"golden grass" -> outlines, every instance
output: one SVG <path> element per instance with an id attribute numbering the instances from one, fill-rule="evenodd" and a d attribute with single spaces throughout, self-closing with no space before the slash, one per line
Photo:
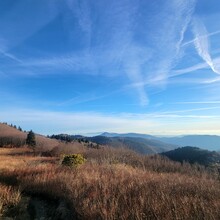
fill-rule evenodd
<path id="1" fill-rule="evenodd" d="M 32 171 L 25 170 L 22 175 L 22 186 L 27 190 L 37 193 L 47 193 L 53 197 L 64 197 L 72 205 L 72 209 L 75 209 L 79 216 L 84 219 L 143 219 L 144 217 L 162 219 L 180 219 L 184 217 L 187 219 L 194 217 L 199 218 L 202 216 L 209 218 L 211 213 L 215 218 L 219 217 L 220 186 L 218 182 L 206 179 L 189 177 L 185 175 L 173 174 L 160 174 L 144 171 L 124 165 L 101 165 L 87 164 L 82 166 L 76 171 L 54 169 L 54 167 L 42 167 L 35 171 L 34 179 L 29 175 Z"/>
<path id="2" fill-rule="evenodd" d="M 15 187 L 4 185 L 5 184 L 0 184 L 0 217 L 4 211 L 5 211 L 6 207 L 16 206 L 20 202 L 21 196 L 21 194 L 19 190 L 14 188 Z"/>
<path id="3" fill-rule="evenodd" d="M 0 123 L 0 144 L 2 140 L 3 144 L 4 142 L 8 143 L 9 148 L 10 147 L 16 146 L 24 146 L 27 135 L 27 133 L 20 131 L 17 129 L 8 125 L 7 125 Z M 37 148 L 41 150 L 50 150 L 60 144 L 60 142 L 54 139 L 47 138 L 44 136 L 37 134 L 36 133 L 36 138 Z"/>
<path id="4" fill-rule="evenodd" d="M 22 132 L 18 130 L 13 127 L 11 127 L 8 125 L 7 125 L 0 123 L 0 136 L 3 137 L 15 137 L 22 138 L 26 138 L 26 133 Z"/>
<path id="5" fill-rule="evenodd" d="M 76 169 L 72 169 L 63 167 L 59 164 L 59 159 L 55 157 L 48 158 L 44 157 L 35 157 L 32 155 L 27 155 L 27 149 L 23 149 L 24 154 L 22 157 L 16 150 L 6 149 L 0 149 L 0 167 L 1 175 L 0 182 L 5 185 L 0 185 L 0 192 L 9 190 L 16 197 L 16 188 L 9 188 L 12 186 L 20 187 L 22 192 L 38 195 L 44 195 L 50 198 L 65 200 L 69 205 L 73 213 L 77 215 L 79 219 L 188 219 L 220 219 L 220 186 L 219 177 L 216 172 L 210 172 L 199 166 L 191 166 L 188 164 L 181 165 L 159 157 L 146 157 L 124 150 L 101 149 L 97 150 L 89 149 L 83 152 L 87 158 L 87 162 L 83 165 Z M 6 182 L 8 189 L 4 189 Z M 19 149 L 19 153 L 23 150 Z"/>

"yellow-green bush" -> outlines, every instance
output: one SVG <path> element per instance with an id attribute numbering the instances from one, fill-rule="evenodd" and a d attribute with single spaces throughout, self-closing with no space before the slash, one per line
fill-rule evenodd
<path id="1" fill-rule="evenodd" d="M 84 163 L 87 160 L 82 156 L 84 155 L 78 154 L 72 154 L 68 155 L 64 155 L 62 162 L 62 164 L 68 166 L 72 167 L 76 167 Z"/>

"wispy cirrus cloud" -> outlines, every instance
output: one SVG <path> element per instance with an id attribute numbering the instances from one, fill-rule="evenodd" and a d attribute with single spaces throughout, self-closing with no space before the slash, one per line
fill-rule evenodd
<path id="1" fill-rule="evenodd" d="M 148 94 L 146 86 L 148 84 L 158 87 L 164 87 L 169 76 L 171 70 L 181 58 L 181 46 L 185 32 L 188 27 L 192 17 L 196 1 L 188 1 L 181 0 L 177 2 L 173 0 L 161 5 L 157 4 L 159 16 L 155 12 L 155 21 L 149 26 L 152 21 L 148 16 L 145 21 L 140 20 L 140 12 L 141 2 L 124 0 L 119 2 L 113 1 L 103 11 L 102 2 L 87 3 L 82 3 L 78 1 L 67 1 L 69 7 L 77 20 L 81 30 L 85 32 L 89 43 L 79 51 L 67 54 L 51 57 L 45 57 L 34 59 L 26 60 L 24 66 L 32 66 L 43 69 L 50 73 L 55 69 L 63 69 L 72 73 L 82 73 L 83 69 L 85 74 L 97 74 L 112 75 L 125 74 L 132 84 L 139 97 L 140 105 L 148 105 Z M 99 21 L 99 27 L 94 21 L 91 16 L 90 7 L 95 7 Z M 139 33 L 141 29 L 142 36 L 143 42 L 136 41 L 135 33 Z M 72 22 L 68 19 L 69 27 Z M 149 37 L 149 32 L 154 33 Z M 107 72 L 108 66 L 111 70 Z M 147 44 L 142 43 L 146 40 Z"/>
<path id="2" fill-rule="evenodd" d="M 102 99 L 112 95 L 121 92 L 116 90 L 109 93 L 105 94 L 96 94 L 95 92 L 89 93 L 78 94 L 74 97 L 64 101 L 60 102 L 57 102 L 53 104 L 56 106 L 60 106 L 75 105 L 89 102 Z"/>
<path id="3" fill-rule="evenodd" d="M 189 25 L 193 14 L 196 1 L 171 1 L 165 5 L 161 7 L 160 16 L 154 24 L 154 28 L 150 31 L 154 33 L 154 37 L 149 41 L 153 42 L 145 49 L 151 52 L 146 53 L 144 62 L 137 66 L 141 69 L 141 75 L 140 79 L 132 80 L 133 81 L 124 87 L 126 88 L 135 88 L 141 90 L 146 90 L 145 87 L 148 86 L 159 87 L 164 88 L 166 85 L 169 78 L 173 76 L 173 71 L 172 70 L 175 66 L 180 60 L 182 56 L 182 52 L 181 45 L 183 41 L 185 32 Z M 148 29 L 143 27 L 143 29 L 146 29 L 146 36 Z M 162 19 L 166 16 L 166 20 Z M 169 29 L 169 32 L 166 31 Z"/>
<path id="4" fill-rule="evenodd" d="M 173 70 L 171 74 L 171 77 L 177 76 L 190 73 L 195 72 L 199 70 L 206 69 L 210 68 L 210 66 L 208 62 L 206 61 L 204 62 L 202 62 L 186 68 L 177 70 Z M 217 58 L 211 59 L 211 64 L 215 67 L 214 71 L 215 69 L 215 72 L 217 67 L 217 70 L 220 65 L 220 57 L 215 57 Z M 213 79 L 210 79 L 210 81 L 211 83 Z M 217 79 L 219 78 L 215 78 L 215 80 L 213 82 Z"/>
<path id="5" fill-rule="evenodd" d="M 156 33 L 154 37 L 156 42 L 156 48 L 155 55 L 156 59 L 151 61 L 155 62 L 155 64 L 147 63 L 151 65 L 150 66 L 154 65 L 153 74 L 148 73 L 146 79 L 153 83 L 155 79 L 156 84 L 166 84 L 166 81 L 169 76 L 170 71 L 179 61 L 181 57 L 181 46 L 184 36 L 186 30 L 191 20 L 195 7 L 196 1 L 180 1 L 169 1 L 169 3 L 165 5 L 163 9 L 161 10 L 160 15 L 161 15 L 155 28 L 155 33 Z M 167 19 L 164 22 L 164 17 Z"/>
<path id="6" fill-rule="evenodd" d="M 166 113 L 167 115 L 181 113 L 193 112 L 197 112 L 209 110 L 220 109 L 220 107 L 218 106 L 215 106 L 211 107 L 207 107 L 195 108 L 191 108 L 182 110 L 178 110 L 172 111 L 163 112 L 164 116 Z M 188 102 L 188 104 L 194 104 L 194 102 Z M 213 102 L 212 104 L 218 104 L 217 102 Z M 200 105 L 202 103 L 201 101 Z M 185 117 L 185 115 L 182 116 Z M 205 115 L 208 116 L 210 115 Z M 184 103 L 183 101 L 182 103 Z"/>
<path id="7" fill-rule="evenodd" d="M 215 104 L 220 104 L 220 101 L 193 101 L 189 102 L 177 102 L 174 104 L 212 104 L 210 105 Z"/>
<path id="8" fill-rule="evenodd" d="M 3 55 L 3 56 L 8 58 L 19 63 L 22 63 L 22 60 L 21 60 L 12 54 L 4 51 L 5 50 L 0 49 L 0 54 Z"/>
<path id="9" fill-rule="evenodd" d="M 215 64 L 212 59 L 210 53 L 209 44 L 208 33 L 205 26 L 202 22 L 198 17 L 194 17 L 192 24 L 193 26 L 193 32 L 195 36 L 195 40 L 194 41 L 195 47 L 199 55 L 207 64 L 212 70 L 214 72 L 218 74 L 220 74 L 220 71 L 216 68 Z"/>
<path id="10" fill-rule="evenodd" d="M 84 33 L 84 37 L 86 34 L 86 47 L 89 47 L 91 43 L 92 21 L 90 6 L 90 5 L 89 1 L 85 1 L 75 0 L 76 1 L 71 0 L 67 0 L 66 3 L 68 8 L 72 11 L 73 15 L 74 16 L 76 17 L 79 25 L 81 29 Z M 69 26 L 70 19 L 74 19 L 71 16 L 70 17 L 67 22 L 67 26 Z M 70 33 L 73 34 L 75 33 Z"/>
<path id="11" fill-rule="evenodd" d="M 4 3 L 0 9 L 0 59 L 1 65 L 0 69 L 1 107 L 0 111 L 1 119 L 15 124 L 19 124 L 26 129 L 33 129 L 40 133 L 86 133 L 102 131 L 154 133 L 161 134 L 166 133 L 219 133 L 220 116 L 219 112 L 220 52 L 218 48 L 220 30 L 217 17 L 212 10 L 202 15 L 198 8 L 205 5 L 198 0 L 160 0 L 156 1 L 136 0 L 98 0 L 94 1 L 86 0 L 43 0 L 33 1 L 19 0 L 14 4 Z M 195 100 L 195 102 L 189 102 L 178 105 L 181 100 Z M 202 5 L 195 8 L 197 3 Z"/>
<path id="12" fill-rule="evenodd" d="M 172 78 L 203 69 L 210 68 L 218 74 L 220 63 L 219 57 L 212 60 L 209 49 L 209 36 L 220 34 L 220 31 L 208 33 L 204 25 L 198 18 L 193 17 L 196 0 L 190 1 L 179 0 L 178 2 L 173 0 L 161 5 L 157 3 L 160 16 L 157 13 L 153 14 L 153 19 L 149 20 L 148 16 L 145 20 L 141 22 L 139 17 L 140 13 L 141 2 L 124 0 L 119 2 L 114 1 L 110 3 L 108 7 L 103 10 L 102 3 L 98 1 L 94 3 L 68 0 L 63 8 L 58 10 L 58 0 L 55 4 L 51 14 L 50 19 L 41 23 L 38 28 L 42 27 L 61 13 L 66 10 L 65 6 L 70 9 L 72 16 L 68 19 L 64 19 L 70 29 L 73 19 L 77 20 L 80 30 L 85 33 L 83 36 L 87 42 L 79 50 L 57 55 L 47 56 L 36 57 L 26 58 L 24 62 L 12 54 L 4 50 L 0 51 L 5 56 L 17 62 L 19 67 L 31 70 L 33 67 L 39 70 L 36 74 L 51 74 L 62 73 L 100 75 L 111 76 L 126 75 L 128 80 L 121 83 L 123 88 L 133 88 L 138 95 L 140 104 L 147 105 L 149 101 L 148 92 L 148 87 L 164 88 L 174 80 Z M 180 62 L 183 54 L 183 47 L 193 42 L 199 54 L 205 62 L 186 68 L 174 70 L 176 64 Z M 190 42 L 183 43 L 185 33 L 192 21 L 195 38 Z M 213 78 L 201 79 L 197 81 L 189 78 L 189 82 L 209 84 L 219 81 L 218 77 Z M 94 22 L 94 18 L 91 12 L 91 7 L 96 8 L 97 12 L 96 19 L 100 20 L 99 26 Z M 139 33 L 141 28 L 143 42 L 137 41 L 134 33 Z M 152 22 L 149 30 L 149 22 Z M 65 13 L 64 17 L 70 15 Z M 39 29 L 34 28 L 33 32 Z M 148 36 L 149 31 L 152 35 Z M 128 85 L 123 87 L 126 83 Z"/>
<path id="13" fill-rule="evenodd" d="M 220 30 L 215 31 L 210 33 L 206 33 L 205 35 L 200 35 L 200 38 L 208 38 L 212 36 L 220 34 Z M 198 39 L 196 38 L 192 39 L 194 40 L 190 40 L 186 42 L 181 45 L 182 47 L 187 46 L 193 43 L 196 43 L 194 42 Z"/>
<path id="14" fill-rule="evenodd" d="M 209 37 L 220 34 L 219 30 L 209 33 L 208 32 L 205 26 L 199 18 L 191 15 L 186 20 L 186 24 L 182 26 L 182 31 L 180 32 L 182 37 L 180 38 L 179 43 L 175 45 L 177 49 L 175 54 L 175 58 L 166 61 L 166 65 L 173 62 L 173 66 L 167 69 L 159 66 L 160 71 L 159 74 L 155 74 L 155 76 L 151 76 L 141 82 L 137 82 L 129 84 L 128 87 L 132 87 L 147 86 L 155 84 L 157 85 L 166 81 L 169 81 L 169 84 L 177 82 L 184 83 L 209 84 L 215 83 L 220 81 L 220 77 L 202 78 L 204 79 L 197 78 L 199 79 L 193 79 L 190 75 L 188 79 L 172 79 L 185 74 L 191 74 L 192 72 L 196 72 L 200 70 L 211 68 L 212 72 L 219 74 L 220 72 L 220 61 L 219 56 L 213 59 L 211 56 L 209 42 Z M 198 54 L 205 62 L 197 64 L 181 69 L 176 70 L 172 68 L 175 64 L 179 62 L 181 58 L 181 47 L 183 47 L 192 44 L 190 43 L 194 43 L 196 50 Z M 189 25 L 188 21 L 192 23 L 192 29 L 195 37 L 193 40 L 183 43 L 183 39 L 184 33 L 186 29 Z M 170 46 L 172 44 L 166 44 Z M 167 50 L 169 55 L 169 48 L 168 50 Z M 169 74 L 165 74 L 166 71 Z M 176 40 L 172 42 L 177 42 Z"/>
<path id="15" fill-rule="evenodd" d="M 8 41 L 4 39 L 1 37 L 0 38 L 0 56 L 2 56 L 8 58 L 13 61 L 15 61 L 19 63 L 21 63 L 23 62 L 14 55 L 8 52 L 7 53 L 8 47 Z"/>
<path id="16" fill-rule="evenodd" d="M 46 2 L 41 0 L 34 2 L 28 2 L 21 0 L 16 2 L 10 9 L 8 13 L 4 14 L 2 19 L 0 21 L 0 30 L 1 28 L 0 38 L 8 40 L 7 50 L 3 50 L 7 53 L 11 49 L 19 45 L 44 27 L 55 18 L 60 12 L 60 8 L 56 6 L 58 5 L 58 0 L 49 0 Z M 35 9 L 30 12 L 29 9 L 33 4 Z M 46 14 L 48 16 L 43 16 Z M 10 28 L 15 27 L 17 28 Z"/>
<path id="17" fill-rule="evenodd" d="M 48 70 L 45 72 L 47 73 L 54 72 L 54 70 L 58 70 L 62 69 L 68 71 L 76 71 L 84 69 L 91 69 L 91 70 L 96 67 L 95 62 L 96 64 L 96 58 L 93 56 L 84 51 L 80 51 L 82 52 L 70 54 L 66 54 L 62 56 L 46 57 L 26 60 L 22 65 L 22 66 L 27 67 L 35 67 Z"/>

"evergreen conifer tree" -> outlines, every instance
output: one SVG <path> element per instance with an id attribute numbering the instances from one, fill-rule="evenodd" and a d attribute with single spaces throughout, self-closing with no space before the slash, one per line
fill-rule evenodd
<path id="1" fill-rule="evenodd" d="M 26 144 L 30 147 L 34 148 L 36 145 L 36 141 L 34 132 L 31 130 L 28 134 L 26 140 Z"/>

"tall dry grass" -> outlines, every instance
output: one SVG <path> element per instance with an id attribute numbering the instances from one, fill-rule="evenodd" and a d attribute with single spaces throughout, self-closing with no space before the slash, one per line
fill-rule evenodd
<path id="1" fill-rule="evenodd" d="M 4 213 L 7 208 L 10 207 L 17 206 L 20 201 L 21 197 L 21 192 L 17 189 L 11 186 L 8 186 L 4 184 L 0 184 L 0 216 Z"/>
<path id="2" fill-rule="evenodd" d="M 214 171 L 210 172 L 203 167 L 176 163 L 160 157 L 145 157 L 123 149 L 119 150 L 109 149 L 89 149 L 82 152 L 87 158 L 87 162 L 83 165 L 76 169 L 72 169 L 61 166 L 57 157 L 35 157 L 29 154 L 24 150 L 24 156 L 11 153 L 7 155 L 7 150 L 0 150 L 0 165 L 1 175 L 0 182 L 9 185 L 19 187 L 21 191 L 34 195 L 43 195 L 56 200 L 63 200 L 67 202 L 72 211 L 73 219 L 170 219 L 220 219 L 220 184 L 218 174 Z M 11 164 L 13 165 L 4 166 L 3 164 Z"/>

